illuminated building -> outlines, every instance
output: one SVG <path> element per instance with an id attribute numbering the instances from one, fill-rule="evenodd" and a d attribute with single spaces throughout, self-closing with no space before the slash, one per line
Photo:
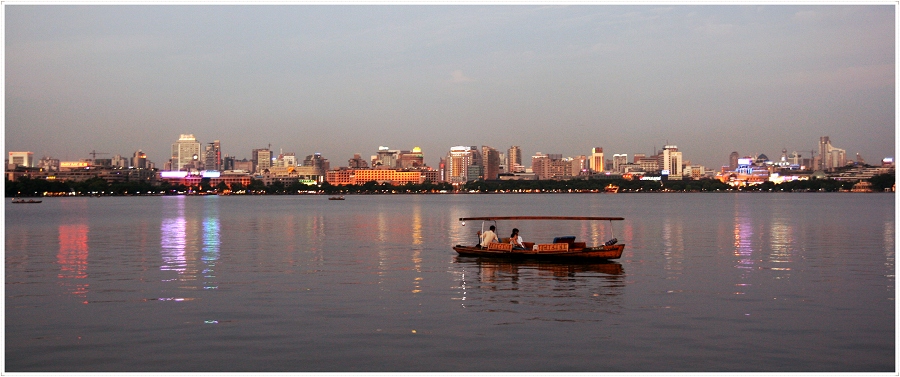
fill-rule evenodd
<path id="1" fill-rule="evenodd" d="M 326 174 L 325 179 L 329 184 L 336 185 L 355 185 L 362 184 L 373 181 L 380 183 L 387 183 L 395 185 L 401 185 L 409 183 L 416 184 L 422 184 L 426 179 L 426 175 L 423 171 L 413 170 L 409 171 L 386 169 L 343 169 L 329 170 Z"/>
<path id="2" fill-rule="evenodd" d="M 196 139 L 193 134 L 181 134 L 179 140 L 175 143 L 172 144 L 172 170 L 184 170 L 185 168 L 194 169 L 199 169 L 200 144 Z"/>
<path id="3" fill-rule="evenodd" d="M 25 167 L 34 167 L 34 163 L 33 152 L 8 152 L 8 164 L 16 167 L 20 166 Z"/>
<path id="4" fill-rule="evenodd" d="M 470 147 L 462 146 L 451 147 L 446 163 L 446 171 L 445 176 L 447 181 L 451 183 L 464 183 L 470 180 L 468 176 L 468 167 L 472 165 L 475 160 L 475 152 Z M 474 176 L 471 180 L 475 180 Z"/>
<path id="5" fill-rule="evenodd" d="M 247 173 L 239 172 L 229 172 L 207 171 L 198 172 L 176 171 L 161 171 L 158 175 L 158 180 L 167 182 L 172 185 L 182 185 L 194 189 L 199 189 L 202 183 L 205 189 L 209 189 L 214 188 L 221 183 L 226 184 L 230 189 L 236 182 L 245 187 L 249 186 L 252 177 Z M 208 179 L 208 183 L 203 182 L 204 179 Z"/>
<path id="6" fill-rule="evenodd" d="M 592 152 L 589 165 L 589 168 L 595 172 L 599 173 L 605 171 L 604 161 L 604 157 L 603 148 L 599 147 L 595 147 L 590 151 Z"/>
<path id="7" fill-rule="evenodd" d="M 663 150 L 658 156 L 659 160 L 658 165 L 661 170 L 663 175 L 668 175 L 669 179 L 680 179 L 682 176 L 683 165 L 682 167 L 682 153 L 678 151 L 677 146 L 673 145 L 666 145 Z"/>
<path id="8" fill-rule="evenodd" d="M 132 158 L 131 165 L 133 168 L 140 169 L 148 169 L 147 161 L 147 157 L 145 153 L 139 150 L 134 153 Z"/>
<path id="9" fill-rule="evenodd" d="M 760 184 L 769 180 L 770 176 L 769 170 L 764 167 L 759 167 L 755 165 L 755 158 L 751 157 L 738 158 L 737 169 L 716 174 L 716 178 L 722 182 L 736 187 Z"/>

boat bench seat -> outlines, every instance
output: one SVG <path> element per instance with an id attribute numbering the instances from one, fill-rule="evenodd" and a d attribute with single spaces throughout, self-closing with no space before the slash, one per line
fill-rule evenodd
<path id="1" fill-rule="evenodd" d="M 569 243 L 554 243 L 552 244 L 536 244 L 533 249 L 538 252 L 552 252 L 569 251 Z"/>
<path id="2" fill-rule="evenodd" d="M 512 251 L 512 245 L 508 243 L 500 243 L 492 242 L 490 243 L 489 243 L 487 248 L 488 250 L 499 251 Z"/>

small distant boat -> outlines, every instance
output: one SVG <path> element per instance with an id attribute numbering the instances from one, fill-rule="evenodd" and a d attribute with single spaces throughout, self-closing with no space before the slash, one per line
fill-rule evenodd
<path id="1" fill-rule="evenodd" d="M 14 198 L 13 200 L 12 198 L 12 203 L 19 204 L 28 204 L 41 203 L 42 201 L 43 200 L 38 200 L 30 199 L 26 200 L 24 199 Z"/>
<path id="2" fill-rule="evenodd" d="M 609 185 L 605 187 L 604 191 L 608 193 L 617 193 L 619 189 L 619 186 L 611 184 L 609 184 Z"/>
<path id="3" fill-rule="evenodd" d="M 333 197 L 329 197 L 328 200 L 345 200 L 344 196 L 331 196 Z"/>
<path id="4" fill-rule="evenodd" d="M 603 245 L 593 246 L 588 246 L 583 242 L 576 242 L 576 236 L 554 237 L 553 242 L 544 244 L 524 242 L 525 249 L 514 249 L 510 243 L 492 243 L 483 246 L 479 245 L 472 246 L 456 245 L 453 249 L 461 256 L 488 257 L 515 259 L 568 260 L 601 261 L 621 258 L 625 245 L 619 244 L 617 238 L 612 238 Z M 499 220 L 573 220 L 600 221 L 620 221 L 625 219 L 620 217 L 573 217 L 551 216 L 512 216 L 508 217 L 483 217 L 459 218 L 464 227 L 466 221 L 475 220 L 490 221 L 495 223 Z"/>

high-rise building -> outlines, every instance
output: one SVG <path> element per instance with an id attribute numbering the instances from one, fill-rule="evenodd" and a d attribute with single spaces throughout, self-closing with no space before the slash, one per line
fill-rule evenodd
<path id="1" fill-rule="evenodd" d="M 372 156 L 372 169 L 395 169 L 398 163 L 400 151 L 398 150 L 392 150 L 388 147 L 384 146 L 380 146 L 376 155 Z"/>
<path id="2" fill-rule="evenodd" d="M 445 163 L 445 181 L 452 183 L 464 183 L 470 180 L 476 179 L 478 177 L 468 178 L 469 171 L 468 167 L 472 165 L 475 158 L 475 151 L 473 151 L 471 147 L 463 146 L 457 146 L 451 148 Z"/>
<path id="3" fill-rule="evenodd" d="M 221 157 L 220 144 L 219 140 L 215 140 L 214 142 L 208 143 L 205 150 L 204 169 L 207 170 L 214 170 L 219 171 L 223 170 L 222 167 L 222 161 Z"/>
<path id="4" fill-rule="evenodd" d="M 537 152 L 537 154 L 532 157 L 532 170 L 537 179 L 541 180 L 563 178 L 572 176 L 572 162 L 562 159 L 562 154 L 542 154 L 541 152 Z"/>
<path id="5" fill-rule="evenodd" d="M 589 165 L 590 169 L 598 173 L 605 171 L 604 162 L 604 155 L 602 147 L 596 147 L 591 149 L 591 153 L 592 152 Z"/>
<path id="6" fill-rule="evenodd" d="M 484 180 L 494 180 L 499 179 L 500 167 L 500 155 L 497 150 L 488 146 L 482 146 L 483 167 L 482 172 Z"/>
<path id="7" fill-rule="evenodd" d="M 222 159 L 222 161 L 223 165 L 222 170 L 227 171 L 235 170 L 235 157 L 225 155 Z"/>
<path id="8" fill-rule="evenodd" d="M 181 134 L 179 140 L 175 143 L 172 144 L 172 169 L 179 171 L 186 169 L 195 169 L 199 168 L 200 148 L 201 150 L 200 144 L 196 139 L 193 134 Z"/>
<path id="9" fill-rule="evenodd" d="M 846 163 L 846 151 L 843 149 L 837 148 L 831 145 L 829 136 L 820 137 L 819 148 L 819 159 L 818 168 L 824 171 L 830 171 L 836 168 L 844 166 Z"/>
<path id="10" fill-rule="evenodd" d="M 570 170 L 572 175 L 590 175 L 589 158 L 584 155 L 580 155 L 580 156 L 567 159 L 571 166 Z"/>
<path id="11" fill-rule="evenodd" d="M 623 173 L 622 168 L 622 166 L 628 163 L 627 154 L 614 154 L 613 157 L 613 171 L 617 172 L 618 173 Z"/>
<path id="12" fill-rule="evenodd" d="M 251 160 L 253 163 L 254 170 L 253 170 L 256 174 L 260 174 L 269 169 L 272 165 L 272 154 L 270 149 L 253 149 L 251 153 Z"/>
<path id="13" fill-rule="evenodd" d="M 669 178 L 681 178 L 683 169 L 682 153 L 678 151 L 677 146 L 673 145 L 666 145 L 663 150 L 659 155 L 659 168 L 662 170 L 663 174 L 668 174 Z"/>
<path id="14" fill-rule="evenodd" d="M 8 164 L 16 166 L 29 167 L 34 167 L 34 161 L 33 152 L 9 152 L 8 156 Z"/>
<path id="15" fill-rule="evenodd" d="M 512 146 L 508 149 L 507 156 L 507 167 L 509 172 L 524 172 L 525 168 L 522 164 L 522 154 L 521 150 L 519 146 Z"/>
<path id="16" fill-rule="evenodd" d="M 147 162 L 147 157 L 145 153 L 139 150 L 134 153 L 132 158 L 131 165 L 133 168 L 140 169 L 148 169 Z"/>
<path id="17" fill-rule="evenodd" d="M 348 167 L 351 169 L 366 169 L 368 168 L 368 164 L 365 159 L 363 159 L 359 153 L 356 153 L 352 158 L 348 160 Z"/>
<path id="18" fill-rule="evenodd" d="M 60 163 L 59 159 L 55 159 L 49 156 L 45 156 L 39 160 L 37 167 L 42 169 L 45 171 L 59 171 Z"/>
<path id="19" fill-rule="evenodd" d="M 730 154 L 729 159 L 729 171 L 736 171 L 738 167 L 738 161 L 740 157 L 739 152 L 735 151 Z"/>
<path id="20" fill-rule="evenodd" d="M 425 167 L 424 156 L 420 147 L 415 147 L 410 151 L 400 151 L 397 163 L 397 167 L 400 169 L 419 169 Z"/>
<path id="21" fill-rule="evenodd" d="M 320 175 L 324 177 L 327 171 L 330 170 L 330 164 L 328 160 L 321 155 L 321 153 L 315 153 L 312 155 L 308 155 L 304 161 L 303 160 L 302 166 L 307 167 L 313 167 L 316 175 Z"/>

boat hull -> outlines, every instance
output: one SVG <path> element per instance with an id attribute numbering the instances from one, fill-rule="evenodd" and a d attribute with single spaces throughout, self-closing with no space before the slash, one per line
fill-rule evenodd
<path id="1" fill-rule="evenodd" d="M 514 259 L 573 260 L 609 260 L 621 258 L 625 245 L 623 244 L 613 245 L 571 250 L 554 252 L 540 252 L 532 250 L 514 250 L 510 251 L 492 250 L 471 246 L 456 245 L 453 249 L 461 256 L 488 257 Z"/>

